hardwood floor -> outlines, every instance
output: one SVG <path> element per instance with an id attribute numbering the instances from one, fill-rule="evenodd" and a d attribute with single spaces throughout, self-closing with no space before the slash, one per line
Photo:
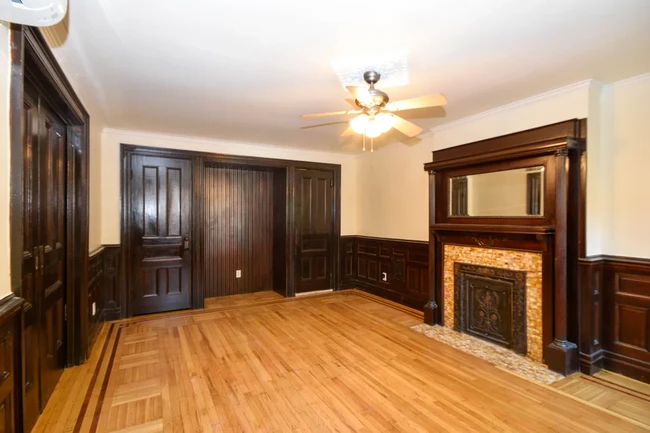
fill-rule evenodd
<path id="1" fill-rule="evenodd" d="M 644 424 L 650 426 L 650 384 L 646 384 L 609 371 L 602 371 L 591 376 L 578 373 L 573 375 L 552 385 L 553 387 L 590 403 L 621 415 Z"/>
<path id="2" fill-rule="evenodd" d="M 495 368 L 487 363 L 408 329 L 422 318 L 411 310 L 354 290 L 289 299 L 277 298 L 272 293 L 258 294 L 248 303 L 245 298 L 210 301 L 206 310 L 137 318 L 104 325 L 89 363 L 66 371 L 49 404 L 36 426 L 34 432 L 94 432 L 339 431 L 572 431 L 644 431 L 642 424 L 569 396 L 553 388 L 541 386 Z"/>

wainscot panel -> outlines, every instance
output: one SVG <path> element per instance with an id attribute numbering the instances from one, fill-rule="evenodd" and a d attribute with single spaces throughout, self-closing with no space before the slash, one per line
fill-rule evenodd
<path id="1" fill-rule="evenodd" d="M 89 258 L 88 293 L 87 300 L 88 342 L 87 355 L 88 357 L 99 330 L 101 322 L 120 319 L 121 315 L 120 264 L 120 245 L 104 245 L 90 253 Z"/>
<path id="2" fill-rule="evenodd" d="M 5 432 L 19 431 L 18 426 L 22 425 L 21 405 L 22 395 L 21 391 L 22 379 L 22 358 L 21 335 L 23 318 L 22 309 L 24 300 L 11 294 L 0 301 L 0 431 Z"/>
<path id="3" fill-rule="evenodd" d="M 592 374 L 602 367 L 650 383 L 650 260 L 611 256 L 598 256 L 580 260 L 581 319 L 580 365 L 583 372 Z"/>
<path id="4" fill-rule="evenodd" d="M 361 236 L 341 236 L 341 279 L 343 288 L 357 288 L 377 295 L 421 311 L 427 302 L 429 281 L 428 272 L 428 242 L 418 241 L 399 240 Z"/>

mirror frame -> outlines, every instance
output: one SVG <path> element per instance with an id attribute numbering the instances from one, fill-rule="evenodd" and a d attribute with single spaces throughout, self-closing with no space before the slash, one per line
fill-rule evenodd
<path id="1" fill-rule="evenodd" d="M 509 215 L 505 214 L 501 215 L 454 215 L 452 212 L 452 201 L 451 192 L 453 188 L 453 180 L 463 178 L 467 179 L 471 176 L 478 176 L 486 174 L 503 173 L 525 169 L 539 169 L 532 172 L 535 173 L 542 173 L 542 180 L 545 181 L 546 175 L 546 168 L 543 166 L 528 166 L 530 167 L 515 168 L 493 171 L 485 171 L 478 173 L 467 174 L 449 177 L 447 180 L 447 214 L 449 218 L 457 218 L 461 217 L 472 218 L 488 218 L 492 219 L 517 218 L 544 218 L 544 214 L 546 211 L 544 200 L 546 193 L 545 188 L 543 189 L 543 193 L 540 204 L 543 212 L 540 214 L 514 215 Z M 525 209 L 528 206 L 525 200 L 522 204 Z M 468 187 L 467 190 L 468 199 L 471 192 Z M 545 182 L 544 187 L 546 187 Z"/>
<path id="2" fill-rule="evenodd" d="M 436 221 L 441 223 L 488 224 L 509 224 L 523 226 L 553 226 L 555 221 L 555 185 L 556 171 L 554 154 L 535 157 L 502 161 L 446 170 L 438 174 L 443 178 L 437 192 L 445 205 L 443 209 L 442 205 L 436 209 Z M 450 180 L 455 177 L 525 168 L 544 167 L 544 194 L 542 199 L 543 203 L 544 215 L 533 216 L 454 216 L 449 213 L 450 193 Z"/>

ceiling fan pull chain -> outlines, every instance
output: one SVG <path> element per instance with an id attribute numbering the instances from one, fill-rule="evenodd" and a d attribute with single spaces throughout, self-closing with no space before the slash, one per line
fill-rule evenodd
<path id="1" fill-rule="evenodd" d="M 365 153 L 366 149 L 366 143 L 365 145 L 366 138 L 365 131 L 363 135 L 362 134 L 363 138 L 363 150 Z"/>

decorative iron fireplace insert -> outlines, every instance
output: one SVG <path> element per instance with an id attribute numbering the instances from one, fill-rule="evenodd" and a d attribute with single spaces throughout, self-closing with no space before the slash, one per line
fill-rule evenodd
<path id="1" fill-rule="evenodd" d="M 526 325 L 526 272 L 518 271 L 461 263 L 454 263 L 454 329 L 459 332 L 467 333 L 513 350 L 518 353 L 526 356 L 527 352 Z"/>

